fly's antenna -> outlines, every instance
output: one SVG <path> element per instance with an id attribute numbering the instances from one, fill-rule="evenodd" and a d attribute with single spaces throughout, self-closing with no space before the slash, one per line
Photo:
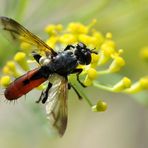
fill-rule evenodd
<path id="1" fill-rule="evenodd" d="M 90 49 L 91 53 L 98 54 L 98 52 L 94 50 L 96 50 L 96 48 L 93 48 L 91 51 Z"/>

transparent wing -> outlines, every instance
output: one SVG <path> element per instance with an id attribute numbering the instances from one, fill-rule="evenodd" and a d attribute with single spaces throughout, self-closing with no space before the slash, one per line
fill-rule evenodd
<path id="1" fill-rule="evenodd" d="M 56 52 L 44 42 L 39 38 L 37 36 L 30 32 L 24 27 L 14 20 L 10 18 L 4 17 L 0 17 L 0 28 L 1 32 L 2 32 L 6 35 L 9 40 L 11 39 L 12 40 L 18 43 L 22 43 L 24 42 L 29 44 L 33 47 L 32 48 L 41 50 L 42 51 L 47 51 L 54 55 L 55 53 L 56 55 Z"/>
<path id="2" fill-rule="evenodd" d="M 52 84 L 53 84 L 50 90 L 49 89 L 49 94 L 48 98 L 46 102 L 46 109 L 47 117 L 52 125 L 53 125 L 58 132 L 61 136 L 63 135 L 66 129 L 67 123 L 67 95 L 68 85 L 67 81 L 64 77 L 57 75 L 56 75 Z"/>

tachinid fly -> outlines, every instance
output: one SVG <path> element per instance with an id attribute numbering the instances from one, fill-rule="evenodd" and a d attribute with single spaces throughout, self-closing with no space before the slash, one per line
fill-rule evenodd
<path id="1" fill-rule="evenodd" d="M 12 19 L 5 17 L 0 17 L 0 29 L 11 36 L 11 39 L 20 43 L 25 42 L 29 44 L 34 48 L 32 54 L 34 58 L 40 65 L 40 67 L 34 69 L 28 72 L 22 76 L 13 81 L 6 89 L 4 93 L 7 100 L 15 100 L 24 95 L 30 91 L 44 82 L 48 80 L 48 84 L 46 89 L 42 91 L 40 98 L 37 101 L 37 103 L 41 102 L 46 104 L 46 111 L 49 119 L 57 130 L 60 135 L 64 134 L 67 124 L 67 95 L 68 89 L 73 88 L 77 94 L 80 99 L 81 97 L 75 87 L 71 85 L 68 81 L 68 75 L 72 74 L 76 74 L 78 82 L 84 87 L 85 87 L 83 83 L 79 80 L 79 75 L 82 71 L 82 69 L 76 67 L 79 65 L 77 64 L 86 65 L 90 64 L 91 60 L 91 55 L 92 51 L 83 43 L 79 43 L 76 45 L 69 45 L 62 51 L 56 52 L 44 42 L 39 38 L 30 32 L 16 21 Z M 46 56 L 41 56 L 38 51 L 34 50 L 44 51 Z"/>

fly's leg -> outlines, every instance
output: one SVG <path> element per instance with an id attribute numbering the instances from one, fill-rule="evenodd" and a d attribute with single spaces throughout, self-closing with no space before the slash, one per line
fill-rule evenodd
<path id="1" fill-rule="evenodd" d="M 49 82 L 47 87 L 46 90 L 43 90 L 40 97 L 36 102 L 37 103 L 39 103 L 41 100 L 43 104 L 47 101 L 48 97 L 48 95 L 49 91 L 52 86 L 53 85 Z"/>
<path id="2" fill-rule="evenodd" d="M 65 49 L 64 50 L 64 51 L 69 50 L 71 49 L 69 48 L 74 48 L 74 46 L 72 45 L 67 45 Z"/>
<path id="3" fill-rule="evenodd" d="M 37 63 L 41 64 L 39 62 L 39 61 L 42 56 L 36 52 L 34 50 L 32 53 L 33 58 L 37 61 Z"/>
<path id="4" fill-rule="evenodd" d="M 72 72 L 73 74 L 76 73 L 77 79 L 77 80 L 81 85 L 81 86 L 85 88 L 86 86 L 82 83 L 84 82 L 81 82 L 79 77 L 80 73 L 84 70 L 82 69 L 78 68 L 80 69 L 76 69 Z"/>
<path id="5" fill-rule="evenodd" d="M 68 83 L 68 89 L 71 89 L 71 86 L 77 95 L 79 100 L 83 99 L 82 98 L 82 97 L 74 86 L 70 83 Z"/>

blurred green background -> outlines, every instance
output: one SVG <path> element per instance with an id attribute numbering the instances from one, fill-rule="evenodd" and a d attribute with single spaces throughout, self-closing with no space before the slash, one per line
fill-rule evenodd
<path id="1" fill-rule="evenodd" d="M 109 107 L 107 111 L 103 113 L 93 113 L 85 100 L 79 101 L 73 91 L 70 91 L 69 100 L 68 99 L 69 116 L 68 127 L 65 134 L 62 138 L 54 138 L 49 129 L 43 107 L 34 103 L 38 98 L 41 92 L 33 91 L 26 96 L 14 103 L 5 102 L 3 97 L 1 94 L 0 105 L 0 147 L 3 148 L 27 148 L 25 147 L 32 148 L 32 147 L 39 148 L 46 148 L 50 147 L 55 148 L 83 148 L 81 147 L 90 148 L 90 147 L 97 148 L 148 148 L 148 111 L 146 105 L 148 103 L 148 93 L 146 92 L 138 94 L 133 96 L 129 95 L 111 93 L 92 88 L 86 88 L 87 95 L 95 102 L 98 98 L 102 98 L 108 103 Z M 14 18 L 30 30 L 41 37 L 46 38 L 43 28 L 50 23 L 60 23 L 65 25 L 70 22 L 78 21 L 88 24 L 92 19 L 97 18 L 97 23 L 96 28 L 103 33 L 112 32 L 113 36 L 118 48 L 123 48 L 124 52 L 123 56 L 126 61 L 126 65 L 120 73 L 129 77 L 134 81 L 138 80 L 138 78 L 148 74 L 148 63 L 144 63 L 140 58 L 139 54 L 140 50 L 143 46 L 148 45 L 148 0 L 124 0 L 120 1 L 114 0 L 111 1 L 107 0 L 90 0 L 77 0 L 73 1 L 67 0 L 19 0 L 0 0 L 0 15 Z M 9 50 L 9 54 L 2 49 L 3 45 L 0 43 L 0 51 L 1 65 L 12 56 L 15 51 Z M 145 105 L 142 105 L 137 102 L 140 102 Z"/>

